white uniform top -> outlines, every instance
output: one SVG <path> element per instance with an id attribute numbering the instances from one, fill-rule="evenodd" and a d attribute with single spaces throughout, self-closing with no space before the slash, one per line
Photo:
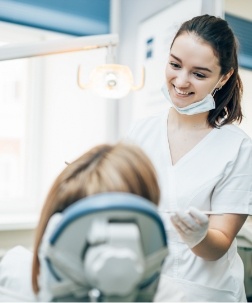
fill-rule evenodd
<path id="1" fill-rule="evenodd" d="M 186 154 L 174 165 L 172 164 L 167 135 L 167 127 L 168 111 L 157 115 L 140 120 L 131 130 L 128 135 L 129 139 L 142 147 L 152 161 L 157 171 L 161 190 L 161 199 L 159 207 L 160 211 L 167 209 L 186 209 L 192 205 L 202 210 L 209 210 L 227 213 L 252 214 L 252 141 L 241 129 L 233 125 L 226 125 L 218 129 L 214 129 L 208 134 L 191 150 Z M 163 268 L 163 274 L 172 278 L 186 289 L 187 301 L 246 301 L 243 281 L 244 277 L 243 263 L 237 252 L 236 238 L 226 254 L 216 261 L 208 261 L 196 256 L 180 238 L 169 219 L 169 214 L 164 214 L 160 212 L 165 224 L 168 236 L 169 254 Z M 167 298 L 173 290 L 167 284 Z"/>

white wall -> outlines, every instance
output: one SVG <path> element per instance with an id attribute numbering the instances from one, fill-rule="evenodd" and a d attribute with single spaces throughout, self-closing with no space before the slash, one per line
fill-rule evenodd
<path id="1" fill-rule="evenodd" d="M 135 68 L 137 37 L 137 32 L 138 26 L 141 22 L 157 13 L 166 8 L 172 4 L 180 0 L 121 0 L 120 15 L 120 29 L 119 33 L 120 41 L 120 46 L 118 55 L 118 59 L 120 64 L 124 64 L 129 66 L 133 72 L 133 76 L 135 76 L 137 72 Z M 119 136 L 124 135 L 127 130 L 129 126 L 130 117 L 131 113 L 131 106 L 133 94 L 137 94 L 137 92 L 131 92 L 128 96 L 121 100 L 120 99 L 119 118 Z M 135 82 L 139 82 L 140 79 L 135 79 Z"/>
<path id="2" fill-rule="evenodd" d="M 43 116 L 42 124 L 43 128 L 41 140 L 42 158 L 42 189 L 43 197 L 48 191 L 48 189 L 57 175 L 66 166 L 65 161 L 70 162 L 79 156 L 88 149 L 99 143 L 104 143 L 110 141 L 110 137 L 108 133 L 108 126 L 111 119 L 106 109 L 111 100 L 105 100 L 95 96 L 89 91 L 85 91 L 80 89 L 77 84 L 77 70 L 80 63 L 82 66 L 82 83 L 87 83 L 91 72 L 96 64 L 103 64 L 106 53 L 106 49 L 98 49 L 96 50 L 49 56 L 44 60 L 44 77 L 42 106 Z"/>

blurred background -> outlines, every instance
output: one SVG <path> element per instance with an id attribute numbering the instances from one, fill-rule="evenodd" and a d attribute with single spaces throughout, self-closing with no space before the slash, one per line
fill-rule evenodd
<path id="1" fill-rule="evenodd" d="M 80 89 L 77 83 L 77 69 L 81 65 L 81 78 L 83 83 L 88 83 L 90 74 L 95 67 L 105 63 L 108 51 L 107 47 L 103 48 L 8 60 L 1 59 L 0 64 L 0 241 L 0 257 L 8 249 L 18 244 L 32 247 L 33 236 L 41 206 L 54 179 L 65 166 L 65 162 L 70 162 L 95 144 L 107 142 L 112 143 L 124 137 L 134 121 L 145 116 L 156 112 L 167 106 L 160 90 L 164 81 L 164 70 L 169 50 L 170 39 L 181 22 L 199 14 L 207 13 L 226 18 L 239 40 L 239 56 L 240 72 L 244 85 L 243 105 L 245 117 L 240 127 L 252 137 L 252 105 L 251 101 L 252 89 L 252 0 L 194 0 L 194 7 L 191 0 L 35 0 L 0 0 L 0 55 L 2 47 L 78 38 L 85 36 L 116 34 L 119 39 L 118 45 L 113 48 L 114 63 L 128 66 L 132 72 L 134 84 L 138 85 L 141 81 L 142 68 L 145 68 L 145 85 L 140 91 L 130 91 L 124 98 L 112 99 L 96 96 L 89 90 Z M 251 255 L 252 232 L 246 229 L 240 236 L 240 252 L 246 265 L 246 287 L 248 295 L 252 295 L 251 278 L 252 274 Z"/>

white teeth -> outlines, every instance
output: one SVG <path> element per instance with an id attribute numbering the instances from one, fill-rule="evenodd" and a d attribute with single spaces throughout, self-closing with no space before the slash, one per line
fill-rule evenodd
<path id="1" fill-rule="evenodd" d="M 185 92 L 180 90 L 174 86 L 176 92 L 183 95 L 188 95 L 191 93 L 189 92 Z"/>

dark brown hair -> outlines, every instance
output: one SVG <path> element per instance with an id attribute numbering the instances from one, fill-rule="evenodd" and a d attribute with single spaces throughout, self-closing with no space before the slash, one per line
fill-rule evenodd
<path id="1" fill-rule="evenodd" d="M 34 250 L 32 273 L 32 284 L 35 294 L 39 291 L 38 283 L 39 265 L 38 253 L 40 244 L 48 222 L 52 215 L 62 211 L 70 205 L 85 197 L 95 194 L 105 192 L 129 192 L 141 196 L 158 205 L 160 197 L 160 192 L 155 170 L 150 160 L 140 148 L 133 144 L 119 143 L 114 145 L 105 144 L 94 147 L 66 167 L 56 179 L 48 195 L 43 207 L 36 232 Z"/>
<path id="2" fill-rule="evenodd" d="M 214 97 L 216 105 L 216 109 L 210 110 L 208 117 L 208 124 L 214 127 L 219 127 L 222 125 L 234 122 L 241 123 L 243 116 L 241 106 L 241 99 L 243 91 L 243 87 L 242 82 L 238 73 L 238 61 L 237 54 L 238 44 L 233 32 L 226 21 L 220 18 L 206 14 L 192 18 L 192 19 L 183 23 L 174 37 L 171 47 L 177 37 L 185 33 L 192 33 L 201 38 L 206 43 L 210 45 L 219 61 L 219 64 L 221 68 L 221 75 L 225 75 L 232 69 L 233 73 L 229 79 L 219 92 L 218 90 Z"/>

